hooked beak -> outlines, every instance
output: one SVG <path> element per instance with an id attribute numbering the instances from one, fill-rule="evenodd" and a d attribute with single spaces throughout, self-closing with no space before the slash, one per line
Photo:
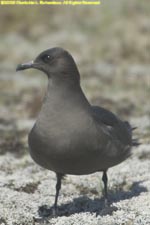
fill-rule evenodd
<path id="1" fill-rule="evenodd" d="M 24 70 L 27 69 L 31 68 L 35 68 L 35 64 L 34 61 L 32 61 L 27 63 L 21 64 L 19 64 L 16 69 L 16 71 Z"/>

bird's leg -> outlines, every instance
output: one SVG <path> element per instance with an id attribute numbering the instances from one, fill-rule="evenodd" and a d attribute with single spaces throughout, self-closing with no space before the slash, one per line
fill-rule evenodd
<path id="1" fill-rule="evenodd" d="M 61 188 L 61 182 L 64 175 L 65 174 L 57 173 L 56 172 L 57 179 L 56 188 L 56 192 L 54 205 L 53 210 L 53 215 L 56 216 L 57 214 L 57 204 L 58 200 L 59 192 Z"/>
<path id="2" fill-rule="evenodd" d="M 108 206 L 108 198 L 107 187 L 108 179 L 107 175 L 107 171 L 106 170 L 104 171 L 103 172 L 102 180 L 104 184 L 104 196 L 105 206 Z"/>
<path id="3" fill-rule="evenodd" d="M 64 175 L 65 174 L 56 173 L 57 181 L 56 186 L 56 190 L 55 201 L 53 207 L 49 208 L 46 206 L 48 205 L 46 205 L 39 207 L 38 213 L 41 219 L 42 218 L 48 217 L 51 216 L 55 216 L 53 217 L 57 216 L 57 204 L 60 188 L 61 190 L 61 181 Z M 38 219 L 40 218 L 36 218 L 34 219 Z"/>

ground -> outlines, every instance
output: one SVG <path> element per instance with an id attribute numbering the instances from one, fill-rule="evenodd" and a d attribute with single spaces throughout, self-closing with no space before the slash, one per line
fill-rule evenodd
<path id="1" fill-rule="evenodd" d="M 131 1 L 127 0 L 103 1 L 99 7 L 54 7 L 47 8 L 32 7 L 28 8 L 20 7 L 9 7 L 0 9 L 0 28 L 1 32 L 0 43 L 0 88 L 1 92 L 0 97 L 0 225 L 27 225 L 38 224 L 73 225 L 85 224 L 90 225 L 150 225 L 150 106 L 149 102 L 150 94 L 150 68 L 149 64 L 150 58 L 150 22 L 149 17 L 150 3 L 145 0 L 135 0 Z M 117 114 L 121 118 L 128 121 L 137 128 L 134 132 L 134 137 L 139 139 L 141 145 L 133 149 L 131 157 L 116 167 L 110 168 L 108 172 L 109 184 L 109 197 L 111 204 L 109 208 L 104 208 L 102 191 L 104 186 L 101 180 L 102 173 L 97 173 L 86 176 L 67 176 L 63 181 L 61 192 L 59 198 L 59 216 L 55 218 L 49 218 L 44 221 L 33 219 L 38 216 L 38 208 L 43 205 L 51 206 L 54 202 L 56 178 L 54 173 L 44 169 L 33 162 L 28 151 L 27 136 L 34 123 L 41 106 L 42 99 L 45 93 L 47 81 L 45 76 L 39 71 L 28 71 L 15 73 L 16 64 L 32 60 L 43 50 L 55 46 L 60 46 L 69 50 L 77 63 L 81 76 L 81 85 L 91 103 L 103 106 Z"/>

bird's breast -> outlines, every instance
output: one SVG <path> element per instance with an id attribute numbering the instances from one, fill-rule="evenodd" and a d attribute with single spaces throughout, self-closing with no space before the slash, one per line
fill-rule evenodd
<path id="1" fill-rule="evenodd" d="M 35 124 L 35 126 L 32 130 L 29 135 L 29 141 L 30 153 L 34 161 L 40 165 L 52 171 L 70 174 L 86 174 L 94 172 L 97 170 L 96 160 L 98 159 L 97 156 L 96 146 L 92 145 L 90 140 L 91 136 L 90 134 L 88 138 L 88 132 L 84 133 L 82 130 L 82 132 L 74 130 L 68 132 L 64 132 L 61 128 L 58 132 L 45 135 L 45 132 L 41 133 L 40 134 Z M 95 147 L 95 152 L 94 150 Z"/>
<path id="2" fill-rule="evenodd" d="M 44 116 L 44 119 L 40 117 L 31 131 L 29 135 L 29 140 L 30 152 L 33 159 L 39 164 L 47 168 L 54 170 L 53 166 L 54 162 L 59 165 L 63 163 L 67 165 L 76 165 L 73 163 L 76 163 L 82 161 L 82 166 L 93 157 L 99 149 L 97 138 L 96 131 L 92 118 L 87 118 L 89 117 L 83 113 L 85 112 L 78 111 L 78 113 L 73 112 L 71 113 L 66 112 L 66 114 L 57 112 L 54 114 Z"/>

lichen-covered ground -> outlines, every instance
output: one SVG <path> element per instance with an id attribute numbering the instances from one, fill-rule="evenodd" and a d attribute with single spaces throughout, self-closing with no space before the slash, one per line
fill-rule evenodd
<path id="1" fill-rule="evenodd" d="M 150 3 L 146 0 L 106 0 L 98 7 L 14 7 L 0 8 L 0 96 L 0 225 L 27 225 L 38 224 L 75 225 L 149 225 L 150 221 L 150 99 Z M 31 60 L 43 50 L 55 46 L 60 46 L 69 50 L 77 62 L 81 75 L 82 87 L 91 102 L 107 108 L 114 112 L 122 118 L 129 120 L 132 125 L 138 127 L 133 135 L 140 140 L 141 145 L 133 150 L 133 155 L 126 161 L 108 171 L 109 183 L 109 197 L 111 204 L 109 208 L 105 209 L 103 203 L 101 172 L 86 176 L 67 176 L 63 182 L 59 200 L 59 216 L 55 218 L 49 218 L 45 221 L 39 220 L 35 221 L 33 217 L 38 217 L 38 208 L 43 205 L 51 206 L 54 201 L 56 179 L 54 173 L 44 169 L 34 163 L 28 152 L 27 135 L 34 123 L 37 114 L 40 109 L 42 98 L 46 89 L 46 78 L 40 71 L 30 71 L 15 73 L 16 64 Z"/>

